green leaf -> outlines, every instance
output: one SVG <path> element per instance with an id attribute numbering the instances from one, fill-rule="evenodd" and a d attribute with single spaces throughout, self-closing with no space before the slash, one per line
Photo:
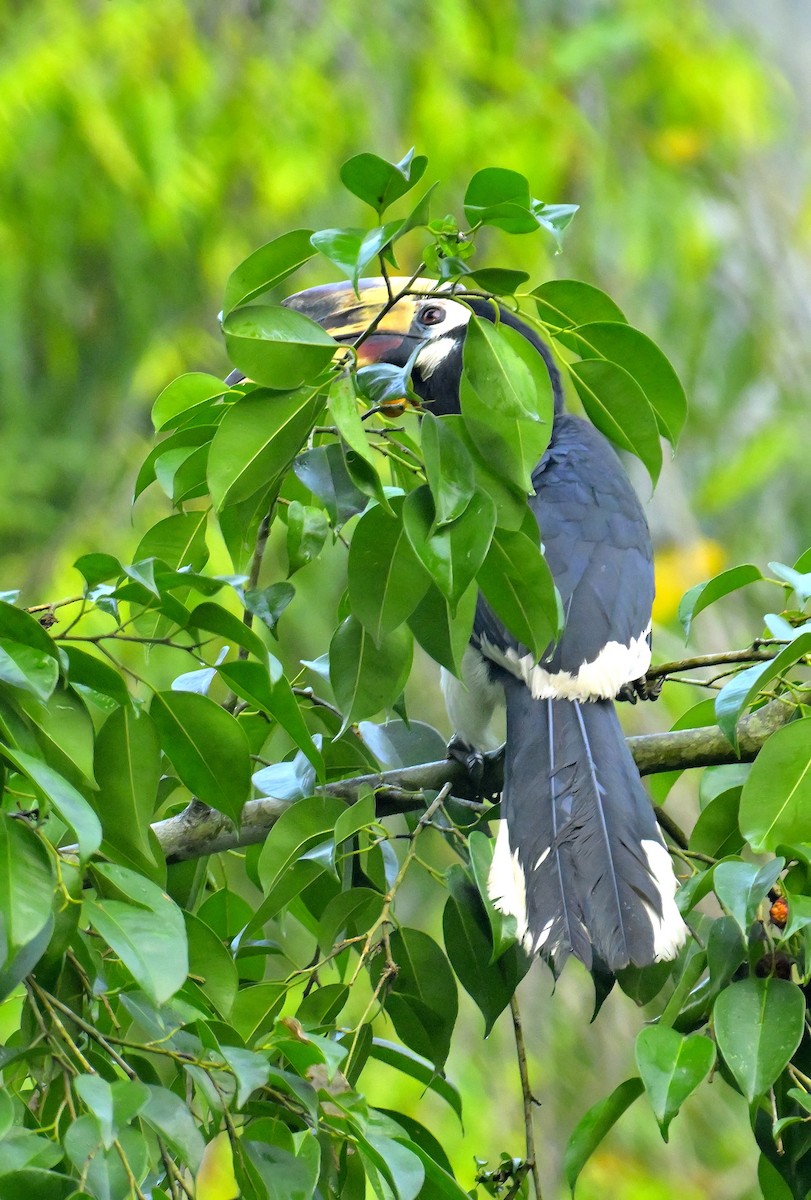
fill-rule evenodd
<path id="1" fill-rule="evenodd" d="M 507 482 L 495 464 L 489 462 L 473 441 L 462 416 L 458 415 L 443 416 L 442 421 L 452 431 L 467 450 L 473 464 L 477 484 L 492 497 L 496 505 L 497 515 L 497 525 L 502 528 L 517 529 L 521 527 L 528 510 L 526 493 L 515 485 Z"/>
<path id="2" fill-rule="evenodd" d="M 551 280 L 532 290 L 541 320 L 551 329 L 559 330 L 598 321 L 625 322 L 626 318 L 611 298 L 593 285 L 574 280 Z"/>
<path id="3" fill-rule="evenodd" d="M 469 642 L 474 620 L 478 593 L 476 585 L 472 584 L 457 602 L 455 614 L 437 587 L 431 584 L 426 593 L 409 619 L 408 624 L 416 640 L 433 659 L 456 676 L 460 676 L 462 658 Z"/>
<path id="4" fill-rule="evenodd" d="M 401 1039 L 412 1049 L 430 1059 L 438 1069 L 442 1068 L 448 1053 L 458 1010 L 458 1001 L 455 979 L 446 957 L 435 941 L 422 931 L 401 927 L 392 934 L 390 940 L 391 954 L 398 967 L 386 1004 L 386 1009 Z M 375 980 L 383 965 L 377 958 L 370 969 Z"/>
<path id="5" fill-rule="evenodd" d="M 495 295 L 513 295 L 529 278 L 528 272 L 518 270 L 499 268 L 482 268 L 465 274 L 473 281 L 477 288 Z"/>
<path id="6" fill-rule="evenodd" d="M 59 665 L 54 656 L 25 644 L 0 637 L 0 681 L 35 697 L 44 703 L 50 698 L 56 686 L 59 676 Z"/>
<path id="7" fill-rule="evenodd" d="M 0 638 L 28 646 L 38 652 L 59 659 L 56 645 L 37 620 L 28 613 L 0 599 Z"/>
<path id="8" fill-rule="evenodd" d="M 317 558 L 326 541 L 329 531 L 329 524 L 325 513 L 319 508 L 303 504 L 294 500 L 287 506 L 287 537 L 288 577 Z"/>
<path id="9" fill-rule="evenodd" d="M 100 799 L 97 803 L 97 811 L 102 823 L 105 853 L 116 861 L 142 871 L 154 879 L 158 864 L 147 831 L 156 807 L 160 774 L 160 744 L 154 724 L 146 712 L 138 712 L 129 705 L 115 710 L 97 734 L 94 767 Z"/>
<path id="10" fill-rule="evenodd" d="M 740 831 L 738 820 L 741 792 L 739 786 L 727 790 L 712 799 L 702 811 L 691 833 L 689 844 L 690 850 L 705 854 L 717 859 L 740 853 L 744 840 Z"/>
<path id="11" fill-rule="evenodd" d="M 374 792 L 370 789 L 363 794 L 355 803 L 345 808 L 344 812 L 340 815 L 335 824 L 334 834 L 336 846 L 344 842 L 362 829 L 368 827 L 376 822 L 376 808 Z"/>
<path id="12" fill-rule="evenodd" d="M 226 284 L 223 306 L 225 316 L 239 306 L 247 304 L 263 293 L 275 287 L 315 255 L 310 239 L 313 231 L 305 229 L 297 229 L 286 233 L 270 241 L 255 251 L 232 272 Z"/>
<path id="13" fill-rule="evenodd" d="M 249 380 L 277 391 L 296 390 L 316 379 L 331 362 L 338 344 L 322 327 L 300 312 L 279 306 L 256 305 L 233 310 L 224 318 L 223 329 L 229 358 Z M 238 409 L 244 400 L 233 406 Z"/>
<path id="14" fill-rule="evenodd" d="M 324 774 L 324 761 L 321 753 L 315 745 L 295 697 L 278 661 L 272 658 L 270 673 L 264 665 L 240 660 L 222 665 L 218 668 L 220 674 L 236 694 L 272 717 L 288 734 L 307 757 L 321 778 Z"/>
<path id="15" fill-rule="evenodd" d="M 94 1200 L 86 1194 L 75 1191 L 77 1180 L 59 1173 L 39 1168 L 30 1167 L 4 1172 L 0 1178 L 4 1200 L 71 1200 Z"/>
<path id="16" fill-rule="evenodd" d="M 89 897 L 84 900 L 85 915 L 97 932 L 118 956 L 141 988 L 158 1005 L 165 1003 L 184 984 L 188 971 L 188 950 L 183 915 L 166 893 L 136 872 L 114 864 L 99 864 L 94 867 L 94 874 L 118 894 L 128 896 L 127 900 L 100 896 L 95 899 Z"/>
<path id="17" fill-rule="evenodd" d="M 771 735 L 756 758 L 742 791 L 740 811 L 741 832 L 756 853 L 774 851 L 782 843 L 790 844 L 808 840 L 811 805 L 811 721 L 805 719 L 786 725 Z"/>
<path id="18" fill-rule="evenodd" d="M 30 943 L 47 924 L 51 916 L 56 881 L 51 859 L 40 838 L 22 822 L 3 814 L 0 818 L 0 916 L 2 916 L 4 960 L 12 958 L 17 950 Z"/>
<path id="19" fill-rule="evenodd" d="M 238 976 L 233 957 L 213 930 L 197 916 L 185 911 L 184 916 L 189 951 L 189 974 L 194 977 L 198 987 L 225 1019 L 229 1017 L 238 989 Z"/>
<path id="20" fill-rule="evenodd" d="M 250 1097 L 252 1093 L 266 1084 L 269 1076 L 269 1064 L 264 1056 L 253 1051 L 230 1046 L 221 1046 L 220 1051 L 224 1059 L 233 1071 L 237 1085 L 236 1103 L 238 1108 L 242 1108 Z"/>
<path id="21" fill-rule="evenodd" d="M 382 894 L 371 889 L 359 887 L 340 892 L 328 903 L 321 916 L 318 934 L 318 943 L 324 953 L 328 953 L 333 947 L 339 936 L 344 937 L 364 933 L 372 927 L 381 914 L 384 902 L 384 898 Z M 336 845 L 339 840 L 336 834 Z"/>
<path id="22" fill-rule="evenodd" d="M 496 529 L 486 558 L 478 573 L 478 582 L 488 603 L 514 636 L 539 659 L 557 636 L 562 624 L 560 600 L 550 571 L 537 543 L 524 532 Z"/>
<path id="23" fill-rule="evenodd" d="M 653 341 L 640 331 L 630 326 L 622 318 L 585 323 L 559 340 L 573 347 L 583 358 L 590 359 L 599 356 L 617 365 L 630 374 L 644 394 L 655 415 L 659 432 L 675 446 L 683 427 L 687 413 L 687 402 L 683 388 L 670 362 Z"/>
<path id="24" fill-rule="evenodd" d="M 272 395 L 258 390 L 230 408 L 214 437 L 209 458 L 208 479 L 211 496 L 218 510 L 244 500 L 277 484 L 306 440 L 323 405 L 322 397 L 311 389 L 303 389 L 282 395 Z"/>
<path id="25" fill-rule="evenodd" d="M 267 663 L 268 651 L 259 635 L 236 615 L 215 602 L 203 602 L 193 610 L 189 619 L 189 627 L 213 633 L 225 640 L 236 643 L 252 654 L 262 663 Z"/>
<path id="26" fill-rule="evenodd" d="M 478 171 L 471 180 L 464 197 L 464 209 L 466 218 L 471 225 L 483 224 L 493 226 L 513 234 L 531 233 L 538 229 L 538 221 L 531 210 L 532 200 L 527 179 L 515 171 L 492 167 Z"/>
<path id="27" fill-rule="evenodd" d="M 348 471 L 344 451 L 340 444 L 333 443 L 306 451 L 294 461 L 293 470 L 300 482 L 322 501 L 333 526 L 338 529 L 353 516 L 365 509 L 368 502 L 366 495 L 357 487 Z"/>
<path id="28" fill-rule="evenodd" d="M 345 187 L 379 214 L 414 187 L 424 175 L 428 160 L 424 155 L 415 156 L 412 148 L 401 161 L 395 164 L 369 153 L 359 154 L 347 160 L 340 169 L 340 178 Z"/>
<path id="29" fill-rule="evenodd" d="M 80 858 L 88 859 L 101 845 L 102 829 L 97 816 L 84 796 L 71 784 L 43 761 L 25 752 L 4 747 L 2 752 L 22 773 L 28 777 L 60 817 L 74 832 L 78 842 Z"/>
<path id="30" fill-rule="evenodd" d="M 188 1107 L 178 1096 L 167 1088 L 148 1084 L 149 1098 L 140 1115 L 165 1142 L 170 1150 L 187 1166 L 194 1172 L 198 1169 L 205 1145 L 197 1124 Z"/>
<path id="31" fill-rule="evenodd" d="M 644 1090 L 642 1080 L 633 1076 L 619 1085 L 609 1096 L 592 1107 L 578 1123 L 570 1137 L 564 1154 L 564 1175 L 573 1194 L 577 1180 L 584 1166 L 616 1122 Z"/>
<path id="32" fill-rule="evenodd" d="M 461 1122 L 462 1118 L 462 1101 L 458 1090 L 443 1076 L 438 1074 L 432 1062 L 407 1048 L 383 1039 L 373 1038 L 370 1056 L 421 1083 L 426 1088 L 433 1091 L 451 1107 Z"/>
<path id="33" fill-rule="evenodd" d="M 292 601 L 295 595 L 295 589 L 293 585 L 283 580 L 270 585 L 265 588 L 245 589 L 243 596 L 245 608 L 256 617 L 273 633 L 276 629 L 280 616 Z"/>
<path id="34" fill-rule="evenodd" d="M 401 694 L 410 670 L 412 657 L 412 639 L 409 631 L 403 626 L 382 637 L 378 644 L 356 618 L 349 616 L 338 628 L 332 639 L 329 652 L 330 678 L 337 702 L 344 715 L 344 727 L 371 716 L 394 703 Z"/>
<path id="35" fill-rule="evenodd" d="M 713 867 L 712 886 L 719 900 L 737 922 L 744 937 L 748 936 L 749 928 L 756 915 L 759 906 L 770 889 L 776 881 L 785 864 L 784 859 L 773 860 L 760 868 L 752 864 L 740 861 L 722 862 Z"/>
<path id="36" fill-rule="evenodd" d="M 742 712 L 756 697 L 768 680 L 772 679 L 796 664 L 804 656 L 811 654 L 811 631 L 798 636 L 781 650 L 772 660 L 756 663 L 735 675 L 715 697 L 715 710 L 717 723 L 732 745 L 737 748 L 737 724 Z"/>
<path id="37" fill-rule="evenodd" d="M 485 1024 L 484 1036 L 488 1036 L 499 1015 L 509 1004 L 518 984 L 529 968 L 532 959 L 520 954 L 515 943 L 493 963 L 494 948 L 488 917 L 477 890 L 466 877 L 462 868 L 455 864 L 448 871 L 449 896 L 444 909 L 443 928 L 446 952 L 457 978 L 481 1011 Z"/>
<path id="38" fill-rule="evenodd" d="M 330 796 L 313 796 L 302 799 L 284 811 L 271 829 L 260 853 L 257 869 L 262 889 L 267 897 L 287 872 L 304 854 L 325 842 L 333 842 L 335 824 L 347 807 L 340 801 Z"/>
<path id="39" fill-rule="evenodd" d="M 488 553 L 496 522 L 496 508 L 489 495 L 481 489 L 476 489 L 463 513 L 453 521 L 437 528 L 436 514 L 430 489 L 426 484 L 408 494 L 403 509 L 403 525 L 414 552 L 427 573 L 447 600 L 452 612 L 473 581 Z"/>
<path id="40" fill-rule="evenodd" d="M 130 703 L 130 696 L 125 682 L 121 675 L 103 660 L 73 645 L 66 645 L 61 648 L 67 659 L 67 681 L 82 694 L 89 692 L 108 697 L 119 705 L 126 705 Z"/>
<path id="41" fill-rule="evenodd" d="M 799 1045 L 804 1029 L 805 1005 L 803 994 L 795 984 L 773 977 L 750 978 L 731 984 L 720 993 L 713 1008 L 713 1025 L 719 1050 L 745 1097 L 751 1103 L 768 1090 L 785 1068 Z"/>
<path id="42" fill-rule="evenodd" d="M 172 428 L 194 410 L 225 394 L 229 386 L 215 376 L 199 372 L 185 373 L 175 379 L 162 391 L 153 405 L 152 414 L 153 425 L 157 431 Z"/>
<path id="43" fill-rule="evenodd" d="M 618 446 L 641 459 L 655 485 L 661 469 L 662 453 L 655 415 L 643 391 L 633 377 L 621 365 L 602 359 L 584 359 L 569 365 L 571 375 L 588 417 L 601 432 Z"/>
<path id="44" fill-rule="evenodd" d="M 364 459 L 373 465 L 375 454 L 368 441 L 358 408 L 358 399 L 349 377 L 344 375 L 332 384 L 328 398 L 328 406 L 330 414 L 344 442 Z"/>
<path id="45" fill-rule="evenodd" d="M 662 1134 L 663 1140 L 667 1141 L 669 1125 L 687 1098 L 708 1075 L 715 1062 L 715 1046 L 710 1038 L 697 1034 L 685 1037 L 664 1026 L 650 1026 L 640 1031 L 635 1048 L 637 1066 Z"/>
<path id="46" fill-rule="evenodd" d="M 689 638 L 692 622 L 699 613 L 713 603 L 740 588 L 763 578 L 759 569 L 750 563 L 726 570 L 707 582 L 695 585 L 684 594 L 679 605 L 678 616 L 685 633 L 685 639 Z"/>
<path id="47" fill-rule="evenodd" d="M 770 569 L 777 578 L 788 584 L 796 594 L 801 605 L 805 605 L 811 597 L 811 571 L 801 572 L 780 562 L 773 561 L 768 564 Z"/>
<path id="48" fill-rule="evenodd" d="M 434 503 L 436 525 L 442 526 L 453 521 L 464 513 L 477 489 L 473 462 L 464 444 L 454 433 L 446 421 L 426 411 L 422 418 L 420 429 L 426 474 Z"/>
<path id="49" fill-rule="evenodd" d="M 511 484 L 525 493 L 532 491 L 531 474 L 548 444 L 552 429 L 553 401 L 551 384 L 545 363 L 535 350 L 517 331 L 474 316 L 469 322 L 463 350 L 463 371 L 460 394 L 462 416 L 469 435 L 484 459 Z"/>
<path id="50" fill-rule="evenodd" d="M 137 563 L 152 557 L 176 569 L 186 567 L 194 571 L 202 570 L 209 558 L 206 537 L 207 513 L 205 509 L 200 511 L 178 514 L 161 520 L 146 533 L 137 547 L 133 562 Z"/>
<path id="51" fill-rule="evenodd" d="M 403 499 L 397 498 L 391 501 L 394 517 L 375 504 L 360 519 L 352 536 L 347 565 L 349 598 L 353 613 L 377 642 L 404 622 L 412 613 L 429 586 L 430 577 L 417 557 L 406 534 L 402 519 Z"/>
<path id="52" fill-rule="evenodd" d="M 370 230 L 358 228 L 336 228 L 317 231 L 311 240 L 316 249 L 350 279 L 356 289 L 365 267 L 375 259 L 404 229 L 405 221 L 399 220 L 385 223 Z"/>
<path id="53" fill-rule="evenodd" d="M 154 693 L 150 714 L 157 728 L 162 747 L 184 785 L 201 801 L 224 813 L 238 824 L 242 808 L 248 797 L 250 785 L 250 749 L 246 734 L 236 719 L 208 697 L 191 693 L 166 691 Z"/>

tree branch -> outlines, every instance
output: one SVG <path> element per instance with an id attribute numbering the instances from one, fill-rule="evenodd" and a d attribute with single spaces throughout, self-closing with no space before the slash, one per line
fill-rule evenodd
<path id="1" fill-rule="evenodd" d="M 811 690 L 792 701 L 777 699 L 738 722 L 739 755 L 716 726 L 627 738 L 630 748 L 641 775 L 753 760 L 769 736 L 795 716 L 798 703 L 811 703 Z M 318 791 L 353 803 L 365 789 L 376 792 L 378 815 L 383 816 L 423 808 L 430 802 L 424 793 L 435 792 L 450 784 L 453 795 L 467 801 L 497 797 L 503 785 L 503 753 L 497 750 L 485 756 L 483 778 L 477 788 L 461 763 L 454 758 L 330 783 Z M 260 843 L 291 802 L 269 797 L 246 802 L 238 831 L 224 814 L 193 801 L 182 813 L 152 825 L 169 863 Z"/>

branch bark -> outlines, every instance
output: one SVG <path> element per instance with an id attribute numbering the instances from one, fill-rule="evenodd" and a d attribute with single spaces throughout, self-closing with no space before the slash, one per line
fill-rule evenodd
<path id="1" fill-rule="evenodd" d="M 738 755 L 717 726 L 627 738 L 628 744 L 641 775 L 753 760 L 769 736 L 795 716 L 798 704 L 811 702 L 811 690 L 791 701 L 776 699 L 740 721 Z M 450 783 L 453 795 L 468 801 L 498 796 L 503 784 L 503 753 L 498 750 L 485 756 L 483 779 L 477 788 L 459 760 L 451 759 L 348 779 L 325 785 L 319 792 L 353 803 L 363 790 L 372 789 L 376 794 L 378 815 L 385 816 L 422 808 L 429 802 L 425 793 L 438 791 Z M 238 831 L 226 816 L 195 801 L 178 815 L 156 823 L 152 827 L 169 862 L 176 862 L 260 843 L 292 801 L 264 798 L 246 802 Z"/>

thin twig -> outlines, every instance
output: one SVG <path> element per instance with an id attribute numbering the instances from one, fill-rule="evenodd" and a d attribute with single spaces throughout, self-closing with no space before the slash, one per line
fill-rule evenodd
<path id="1" fill-rule="evenodd" d="M 543 1200 L 536 1151 L 533 1122 L 533 1105 L 537 1103 L 532 1093 L 528 1071 L 527 1059 L 520 1012 L 516 993 L 509 1000 L 515 1038 L 517 1058 L 522 1091 L 526 1147 L 526 1159 L 531 1172 L 536 1198 L 536 1200 Z"/>

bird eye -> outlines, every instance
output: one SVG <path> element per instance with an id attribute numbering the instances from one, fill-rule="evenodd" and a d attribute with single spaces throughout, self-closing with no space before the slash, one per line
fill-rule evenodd
<path id="1" fill-rule="evenodd" d="M 438 305 L 426 305 L 419 311 L 419 319 L 422 324 L 427 326 L 436 325 L 444 321 L 446 314 L 444 309 Z"/>

